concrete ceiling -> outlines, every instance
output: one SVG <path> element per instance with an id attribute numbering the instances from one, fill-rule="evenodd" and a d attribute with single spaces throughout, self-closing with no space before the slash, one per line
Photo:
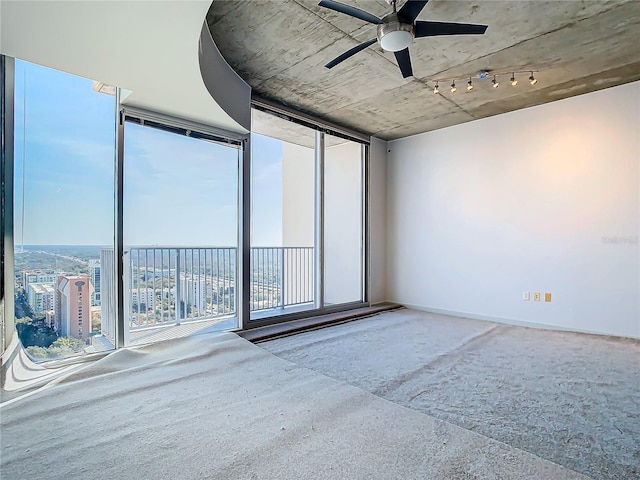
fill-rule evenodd
<path id="1" fill-rule="evenodd" d="M 640 79 L 640 2 L 636 0 L 597 1 L 537 1 L 515 0 L 489 1 L 431 0 L 417 19 L 424 20 L 487 24 L 489 28 L 484 36 L 433 37 L 417 39 L 410 48 L 414 76 L 403 80 L 393 54 L 382 51 L 377 43 L 330 70 L 323 67 L 327 62 L 359 43 L 375 37 L 375 26 L 318 6 L 317 0 L 281 0 L 250 2 L 242 0 L 214 0 L 206 17 L 213 37 L 223 56 L 256 93 L 353 129 L 385 139 L 395 139 L 626 83 Z M 384 0 L 341 0 L 380 17 L 390 12 L 390 5 Z M 499 73 L 500 88 L 492 89 L 490 79 L 474 80 L 474 91 L 466 92 L 467 78 L 484 69 Z M 529 73 L 517 75 L 520 81 L 515 88 L 509 84 L 510 71 L 537 70 L 538 83 L 532 87 L 527 80 Z M 453 95 L 448 89 L 452 79 L 457 79 L 459 89 Z M 440 78 L 441 95 L 433 94 L 434 82 Z"/>
<path id="2" fill-rule="evenodd" d="M 252 133 L 256 133 L 288 142 L 297 145 L 313 149 L 315 145 L 315 130 L 279 117 L 256 109 L 252 109 L 251 118 Z M 341 145 L 349 141 L 348 140 L 330 135 L 325 135 L 324 142 L 326 148 Z"/>

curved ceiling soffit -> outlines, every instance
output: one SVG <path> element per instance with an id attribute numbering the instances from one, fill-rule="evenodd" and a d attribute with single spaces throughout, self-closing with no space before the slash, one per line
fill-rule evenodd
<path id="1" fill-rule="evenodd" d="M 251 130 L 251 88 L 235 71 L 224 58 L 217 47 L 205 20 L 202 27 L 198 49 L 198 54 L 200 70 L 205 87 L 214 100 L 230 117 L 247 130 Z"/>
<path id="2" fill-rule="evenodd" d="M 232 118 L 222 106 L 225 96 L 221 94 L 213 96 L 208 81 L 203 78 L 201 54 L 206 50 L 206 42 L 201 42 L 202 25 L 210 6 L 211 0 L 195 0 L 187 2 L 116 2 L 112 8 L 105 8 L 103 2 L 32 1 L 28 2 L 0 2 L 0 53 L 13 57 L 125 89 L 131 93 L 121 101 L 123 105 L 159 113 L 242 134 L 247 133 L 246 120 Z"/>

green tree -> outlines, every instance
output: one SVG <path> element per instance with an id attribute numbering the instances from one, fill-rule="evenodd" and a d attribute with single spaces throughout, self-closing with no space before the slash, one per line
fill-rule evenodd
<path id="1" fill-rule="evenodd" d="M 26 352 L 27 352 L 29 356 L 36 360 L 40 360 L 47 359 L 49 356 L 49 352 L 47 348 L 40 347 L 34 346 L 30 346 L 26 348 Z"/>
<path id="2" fill-rule="evenodd" d="M 51 359 L 62 358 L 77 354 L 84 348 L 84 342 L 78 339 L 70 337 L 60 337 L 52 343 L 48 348 L 37 346 L 29 346 L 25 349 L 27 353 L 33 360 L 37 361 Z"/>
<path id="3" fill-rule="evenodd" d="M 85 343 L 81 340 L 71 337 L 60 337 L 51 344 L 49 348 L 52 349 L 61 349 L 75 351 L 79 351 L 84 347 Z"/>
<path id="4" fill-rule="evenodd" d="M 92 312 L 91 317 L 91 331 L 94 332 L 99 332 L 101 328 L 101 318 L 100 314 L 96 312 Z"/>

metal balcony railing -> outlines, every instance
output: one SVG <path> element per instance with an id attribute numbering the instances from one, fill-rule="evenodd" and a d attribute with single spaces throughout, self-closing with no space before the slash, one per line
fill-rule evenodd
<path id="1" fill-rule="evenodd" d="M 250 303 L 252 312 L 281 308 L 314 302 L 314 247 L 259 247 L 251 249 L 251 282 Z"/>
<path id="2" fill-rule="evenodd" d="M 146 327 L 177 324 L 189 321 L 204 320 L 236 315 L 236 265 L 237 251 L 235 247 L 130 247 L 125 251 L 125 310 L 132 330 Z M 251 249 L 251 284 L 250 299 L 251 311 L 263 311 L 314 302 L 314 247 L 266 247 Z"/>

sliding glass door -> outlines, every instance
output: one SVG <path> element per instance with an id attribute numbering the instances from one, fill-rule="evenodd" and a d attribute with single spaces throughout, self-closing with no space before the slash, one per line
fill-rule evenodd
<path id="1" fill-rule="evenodd" d="M 314 260 L 315 256 L 315 219 L 314 215 L 315 195 L 315 131 L 292 123 L 254 109 L 252 119 L 253 128 L 252 139 L 251 266 L 251 319 L 258 319 L 307 310 L 314 308 L 315 282 Z"/>
<path id="2" fill-rule="evenodd" d="M 364 262 L 364 194 L 365 148 L 363 144 L 304 125 L 255 108 L 252 116 L 251 301 L 251 321 L 265 324 L 268 318 L 282 320 L 294 317 L 301 311 L 321 311 L 361 304 L 365 301 Z"/>
<path id="3" fill-rule="evenodd" d="M 363 301 L 363 146 L 358 143 L 329 135 L 325 135 L 324 164 L 324 306 Z"/>
<path id="4" fill-rule="evenodd" d="M 238 282 L 238 176 L 241 151 L 238 145 L 223 143 L 208 135 L 135 118 L 125 123 L 124 242 L 124 294 L 127 334 L 126 344 L 132 345 L 196 333 L 237 328 Z"/>

